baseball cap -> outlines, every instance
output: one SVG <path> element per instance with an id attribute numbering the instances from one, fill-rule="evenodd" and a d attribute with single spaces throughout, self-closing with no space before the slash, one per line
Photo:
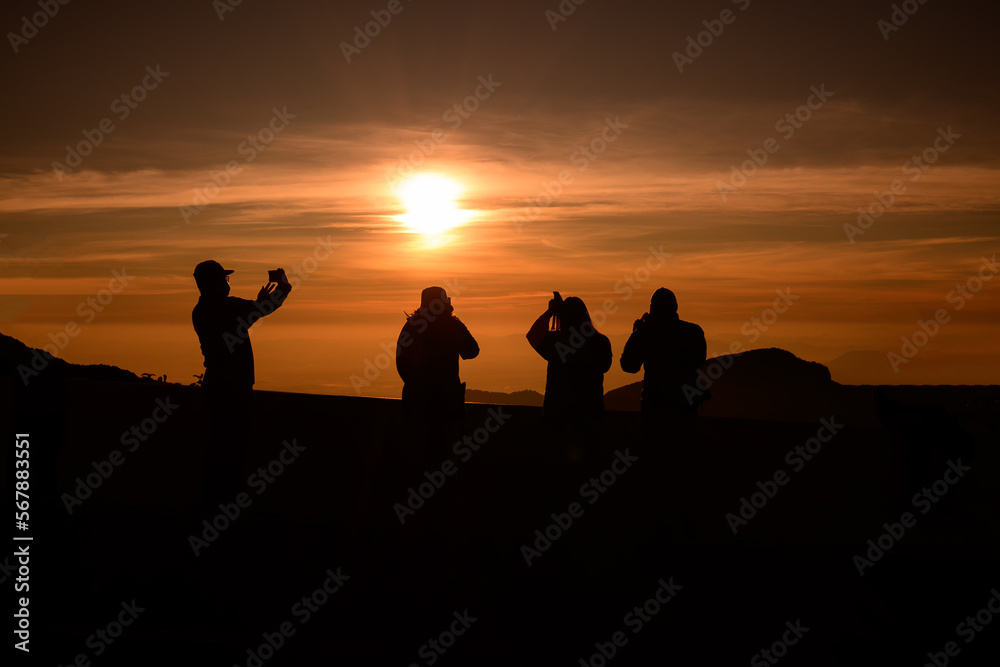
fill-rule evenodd
<path id="1" fill-rule="evenodd" d="M 207 260 L 198 264 L 195 268 L 193 275 L 197 278 L 219 277 L 228 275 L 234 272 L 234 270 L 227 270 L 223 268 L 221 264 L 213 260 Z"/>

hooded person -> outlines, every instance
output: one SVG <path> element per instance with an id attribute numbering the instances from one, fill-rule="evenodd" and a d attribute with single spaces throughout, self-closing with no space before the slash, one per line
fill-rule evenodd
<path id="1" fill-rule="evenodd" d="M 627 373 L 636 373 L 644 366 L 645 370 L 641 401 L 643 416 L 656 412 L 670 412 L 688 414 L 696 412 L 698 401 L 689 399 L 683 388 L 695 386 L 698 370 L 706 359 L 707 346 L 704 333 L 700 326 L 679 319 L 676 296 L 667 288 L 658 288 L 651 297 L 650 311 L 634 322 L 633 331 L 624 348 L 620 361 L 621 368 Z"/>
<path id="2" fill-rule="evenodd" d="M 396 369 L 404 383 L 402 395 L 405 410 L 409 416 L 421 417 L 430 421 L 443 421 L 464 418 L 464 386 L 459 377 L 459 358 L 467 360 L 477 357 L 480 350 L 478 344 L 465 325 L 454 314 L 454 309 L 444 287 L 433 286 L 422 290 L 420 307 L 408 317 L 399 334 L 396 350 Z"/>

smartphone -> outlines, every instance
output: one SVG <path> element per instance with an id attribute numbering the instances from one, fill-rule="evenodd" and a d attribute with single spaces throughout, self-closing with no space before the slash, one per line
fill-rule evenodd
<path id="1" fill-rule="evenodd" d="M 277 269 L 268 271 L 269 282 L 273 283 L 282 284 L 287 284 L 288 282 L 287 278 L 283 269 L 279 268 Z"/>

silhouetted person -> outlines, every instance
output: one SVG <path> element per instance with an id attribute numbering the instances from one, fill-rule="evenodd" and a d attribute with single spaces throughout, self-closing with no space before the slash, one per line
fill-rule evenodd
<path id="1" fill-rule="evenodd" d="M 281 282 L 269 283 L 261 288 L 255 301 L 230 296 L 229 276 L 234 270 L 226 270 L 215 260 L 206 260 L 195 267 L 194 276 L 201 295 L 192 312 L 192 320 L 203 353 L 205 370 L 202 382 L 210 413 L 210 443 L 207 452 L 204 492 L 205 504 L 210 510 L 215 509 L 218 502 L 231 501 L 241 484 L 242 460 L 236 453 L 241 452 L 250 436 L 253 404 L 254 360 L 248 330 L 257 319 L 272 313 L 282 305 L 291 288 L 280 268 L 276 273 Z"/>
<path id="2" fill-rule="evenodd" d="M 422 290 L 420 307 L 409 316 L 398 337 L 396 352 L 396 368 L 404 384 L 402 395 L 405 410 L 408 415 L 436 423 L 463 418 L 465 414 L 465 385 L 459 379 L 459 357 L 468 361 L 479 355 L 479 346 L 465 325 L 453 314 L 454 310 L 444 288 L 433 286 Z"/>
<path id="3" fill-rule="evenodd" d="M 673 533 L 691 537 L 695 532 L 694 510 L 697 491 L 696 478 L 699 469 L 693 463 L 696 459 L 697 433 L 695 421 L 698 402 L 685 397 L 685 385 L 693 389 L 697 378 L 696 373 L 706 358 L 706 342 L 703 330 L 698 325 L 678 319 L 676 296 L 669 290 L 661 287 L 652 294 L 649 313 L 634 322 L 633 332 L 626 343 L 620 361 L 623 371 L 636 374 L 644 365 L 645 371 L 641 399 L 642 423 L 649 448 L 644 448 L 643 487 L 651 505 L 657 508 L 661 527 L 672 524 Z"/>
<path id="4" fill-rule="evenodd" d="M 289 283 L 269 283 L 261 288 L 255 301 L 230 296 L 229 276 L 234 270 L 226 270 L 216 261 L 208 260 L 195 267 L 194 276 L 201 295 L 192 313 L 192 321 L 200 342 L 206 369 L 202 383 L 206 391 L 240 397 L 249 400 L 255 380 L 253 355 L 248 330 L 259 318 L 272 313 L 280 307 L 291 290 Z"/>
<path id="5" fill-rule="evenodd" d="M 613 358 L 610 339 L 596 331 L 584 302 L 575 296 L 564 300 L 558 297 L 549 301 L 549 306 L 532 325 L 526 335 L 529 343 L 548 363 L 543 408 L 543 414 L 547 422 L 554 426 L 579 425 L 601 421 L 604 413 L 603 375 L 610 369 Z M 555 316 L 558 322 L 556 330 L 549 330 L 549 322 Z"/>
<path id="6" fill-rule="evenodd" d="M 650 311 L 634 322 L 633 332 L 626 343 L 620 361 L 621 368 L 628 373 L 636 373 L 645 365 L 641 405 L 644 422 L 672 414 L 695 414 L 698 402 L 685 396 L 684 386 L 695 387 L 697 372 L 706 359 L 706 342 L 703 330 L 698 325 L 680 320 L 677 311 L 678 307 L 675 295 L 667 288 L 660 288 L 651 296 Z"/>

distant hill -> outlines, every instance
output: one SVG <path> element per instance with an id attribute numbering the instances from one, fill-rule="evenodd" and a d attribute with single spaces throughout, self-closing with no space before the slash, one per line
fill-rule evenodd
<path id="1" fill-rule="evenodd" d="M 877 424 L 871 396 L 872 388 L 844 386 L 832 381 L 830 371 L 824 365 L 804 360 L 785 350 L 770 348 L 745 352 L 740 355 L 727 355 L 707 360 L 701 369 L 703 386 L 708 388 L 712 395 L 699 412 L 703 415 L 792 422 L 813 422 L 832 415 L 849 419 L 854 423 Z M 512 405 L 542 406 L 543 394 L 528 390 L 509 393 L 468 389 L 466 393 L 467 402 Z M 610 410 L 639 411 L 642 381 L 608 391 L 605 395 L 605 407 Z"/>
<path id="2" fill-rule="evenodd" d="M 739 355 L 725 355 L 707 360 L 699 370 L 700 389 L 706 387 L 712 396 L 699 410 L 702 415 L 791 422 L 812 422 L 833 415 L 855 423 L 877 425 L 870 388 L 846 387 L 832 381 L 830 371 L 824 365 L 800 359 L 790 352 L 776 348 L 747 351 Z M 605 408 L 616 410 L 639 410 L 642 381 L 609 391 L 605 396 Z"/>
<path id="3" fill-rule="evenodd" d="M 543 406 L 543 395 L 533 390 L 522 390 L 510 393 L 479 390 L 471 389 L 467 389 L 466 394 L 466 401 L 470 403 L 485 403 L 499 405 Z"/>
<path id="4" fill-rule="evenodd" d="M 11 375 L 19 378 L 26 377 L 28 383 L 39 374 L 58 374 L 68 378 L 124 382 L 154 382 L 154 380 L 140 377 L 133 373 L 115 366 L 103 364 L 82 365 L 69 363 L 42 350 L 30 347 L 12 337 L 0 333 L 0 375 Z"/>
<path id="5" fill-rule="evenodd" d="M 965 416 L 966 426 L 980 432 L 995 432 L 1000 410 L 1000 386 L 970 386 L 842 385 L 832 380 L 830 370 L 821 364 L 804 360 L 781 348 L 748 351 L 740 355 L 725 355 L 707 360 L 701 369 L 703 386 L 707 386 L 713 396 L 698 409 L 701 416 L 801 423 L 814 423 L 822 417 L 833 417 L 854 425 L 879 426 L 873 395 L 876 386 L 894 400 L 913 405 L 936 405 Z M 0 333 L 0 374 L 21 378 L 20 366 L 56 377 L 89 380 L 164 385 L 158 381 L 112 365 L 100 364 L 85 365 L 73 364 Z M 543 405 L 543 394 L 532 390 L 502 392 L 468 389 L 465 396 L 468 403 L 539 407 Z M 608 410 L 639 411 L 642 381 L 607 391 L 604 405 Z"/>

